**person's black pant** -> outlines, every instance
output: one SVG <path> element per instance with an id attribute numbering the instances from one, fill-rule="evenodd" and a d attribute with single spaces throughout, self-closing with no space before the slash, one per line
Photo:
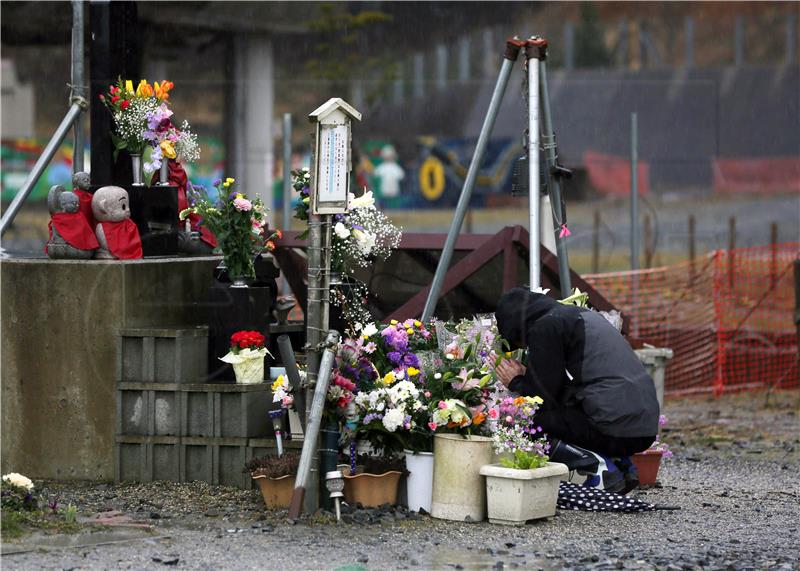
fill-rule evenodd
<path id="1" fill-rule="evenodd" d="M 577 408 L 566 408 L 558 410 L 537 411 L 535 419 L 549 437 L 556 438 L 603 455 L 613 457 L 622 457 L 646 450 L 655 441 L 655 436 L 645 437 L 618 437 L 606 435 L 599 431 L 583 411 Z"/>

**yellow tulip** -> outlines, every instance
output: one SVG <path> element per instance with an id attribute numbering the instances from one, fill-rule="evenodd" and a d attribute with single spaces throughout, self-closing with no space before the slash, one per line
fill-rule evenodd
<path id="1" fill-rule="evenodd" d="M 126 80 L 125 84 L 125 88 L 127 92 L 133 94 L 134 92 L 133 84 L 132 80 Z"/>
<path id="2" fill-rule="evenodd" d="M 162 152 L 163 156 L 170 159 L 175 159 L 177 155 L 172 143 L 169 141 L 162 141 L 160 145 Z"/>
<path id="3" fill-rule="evenodd" d="M 149 85 L 147 81 L 143 79 L 138 85 L 136 91 L 136 95 L 139 97 L 149 97 L 153 95 L 153 88 Z"/>

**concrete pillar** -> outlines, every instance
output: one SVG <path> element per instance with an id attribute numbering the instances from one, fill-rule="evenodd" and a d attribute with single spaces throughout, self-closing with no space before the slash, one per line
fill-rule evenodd
<path id="1" fill-rule="evenodd" d="M 463 35 L 458 42 L 458 78 L 460 82 L 466 82 L 470 80 L 471 76 L 471 39 L 469 35 Z"/>
<path id="2" fill-rule="evenodd" d="M 735 19 L 734 30 L 734 63 L 737 67 L 744 63 L 744 45 L 745 41 L 744 34 L 744 20 L 742 15 L 737 15 Z"/>
<path id="3" fill-rule="evenodd" d="M 237 37 L 235 44 L 231 115 L 233 121 L 230 125 L 233 148 L 229 158 L 229 167 L 226 176 L 237 178 L 237 188 L 251 197 L 259 196 L 269 209 L 268 218 L 271 225 L 275 224 L 272 183 L 274 158 L 273 151 L 274 66 L 272 45 L 267 37 Z"/>
<path id="4" fill-rule="evenodd" d="M 796 49 L 797 41 L 797 19 L 796 14 L 790 14 L 786 16 L 785 29 L 785 40 L 786 44 L 785 57 L 785 63 L 789 65 L 797 63 L 797 53 Z"/>
<path id="5" fill-rule="evenodd" d="M 424 63 L 425 65 L 424 53 L 416 53 L 414 56 L 413 66 L 414 76 L 414 95 L 416 98 L 420 98 L 424 97 L 425 91 L 425 76 Z"/>
<path id="6" fill-rule="evenodd" d="M 566 22 L 564 25 L 564 68 L 571 71 L 574 67 L 574 57 L 575 35 L 575 30 L 573 22 Z"/>
<path id="7" fill-rule="evenodd" d="M 393 103 L 396 105 L 400 105 L 404 103 L 405 97 L 405 68 L 403 63 L 398 63 L 397 68 L 397 75 L 394 80 L 393 85 Z"/>
<path id="8" fill-rule="evenodd" d="M 687 16 L 684 21 L 685 60 L 684 64 L 686 68 L 690 68 L 694 66 L 694 21 L 691 16 Z"/>
<path id="9" fill-rule="evenodd" d="M 436 85 L 438 90 L 443 90 L 446 88 L 448 75 L 448 50 L 446 44 L 438 44 L 435 51 L 436 57 Z"/>

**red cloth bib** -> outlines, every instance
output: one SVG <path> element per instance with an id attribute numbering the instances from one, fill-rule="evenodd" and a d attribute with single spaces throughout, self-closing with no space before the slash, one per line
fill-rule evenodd
<path id="1" fill-rule="evenodd" d="M 178 187 L 178 213 L 189 207 L 186 191 L 188 183 L 188 177 L 184 169 L 180 163 L 175 160 L 169 160 L 169 173 L 168 180 L 171 185 Z M 196 214 L 190 214 L 188 218 L 193 230 L 199 230 L 201 234 L 200 239 L 215 249 L 217 245 L 216 235 L 203 225 L 199 225 L 203 218 Z M 151 180 L 151 186 L 158 182 L 159 175 L 158 171 L 155 171 Z M 186 222 L 181 222 L 181 230 L 184 230 L 183 225 Z"/>
<path id="2" fill-rule="evenodd" d="M 105 236 L 109 251 L 118 259 L 139 259 L 143 257 L 142 246 L 138 230 L 136 225 L 130 218 L 120 222 L 101 222 Z"/>
<path id="3" fill-rule="evenodd" d="M 67 243 L 72 247 L 83 250 L 93 250 L 99 248 L 99 244 L 94 233 L 87 223 L 84 217 L 79 211 L 75 213 L 56 213 L 52 215 L 48 227 L 51 240 L 53 236 L 52 227 L 54 226 Z"/>
<path id="4" fill-rule="evenodd" d="M 79 211 L 85 218 L 90 229 L 95 228 L 97 224 L 97 222 L 94 217 L 92 209 L 92 199 L 93 195 L 90 193 L 77 188 L 73 189 L 73 191 L 79 198 Z"/>

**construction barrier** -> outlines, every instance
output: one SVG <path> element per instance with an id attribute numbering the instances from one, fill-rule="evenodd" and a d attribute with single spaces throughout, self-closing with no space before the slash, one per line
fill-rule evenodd
<path id="1" fill-rule="evenodd" d="M 665 394 L 669 396 L 697 393 L 713 393 L 770 388 L 791 388 L 800 386 L 797 327 L 794 321 L 795 305 L 793 263 L 800 255 L 800 242 L 779 245 L 713 252 L 694 261 L 655 269 L 603 274 L 585 275 L 584 279 L 629 317 L 631 337 L 657 347 L 671 348 L 675 353 L 666 370 Z"/>
<path id="2" fill-rule="evenodd" d="M 583 162 L 586 169 L 589 182 L 593 189 L 602 194 L 612 196 L 630 196 L 631 188 L 631 164 L 629 158 L 605 154 L 594 151 L 585 151 L 583 155 Z M 647 161 L 639 160 L 637 165 L 638 195 L 648 195 L 650 190 L 649 175 L 650 169 Z"/>
<path id="3" fill-rule="evenodd" d="M 713 188 L 715 193 L 748 193 L 767 194 L 785 192 L 800 192 L 800 155 L 795 157 L 747 158 L 727 159 L 717 158 L 712 161 L 713 181 Z"/>

